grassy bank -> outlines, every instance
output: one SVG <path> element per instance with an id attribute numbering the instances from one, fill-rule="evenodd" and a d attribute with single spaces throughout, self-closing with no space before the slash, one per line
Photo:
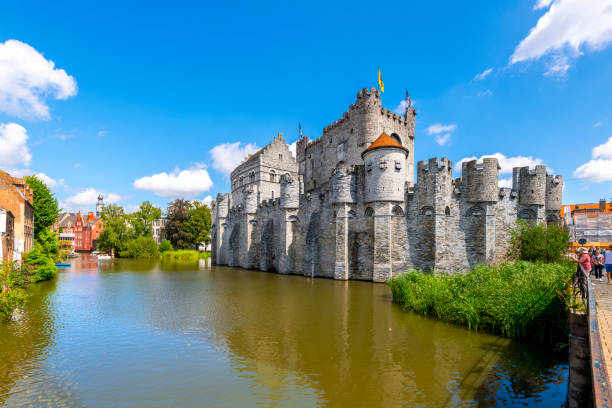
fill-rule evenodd
<path id="1" fill-rule="evenodd" d="M 570 280 L 575 269 L 571 264 L 540 264 L 521 261 L 494 266 L 480 265 L 465 274 L 453 275 L 428 274 L 412 271 L 394 278 L 389 283 L 394 301 L 407 310 L 459 324 L 478 330 L 484 330 L 513 338 L 529 339 L 541 342 L 555 342 L 566 337 L 567 309 L 565 300 Z"/>
<path id="2" fill-rule="evenodd" d="M 166 251 L 162 253 L 162 259 L 166 260 L 179 261 L 196 261 L 199 259 L 207 259 L 211 256 L 209 252 L 200 252 L 196 250 L 174 250 L 172 251 Z"/>

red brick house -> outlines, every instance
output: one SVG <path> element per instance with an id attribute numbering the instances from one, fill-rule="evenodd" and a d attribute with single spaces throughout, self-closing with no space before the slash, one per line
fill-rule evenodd
<path id="1" fill-rule="evenodd" d="M 93 251 L 95 248 L 97 239 L 104 228 L 104 226 L 101 219 L 96 217 L 94 213 L 90 211 L 85 217 L 80 211 L 77 213 L 61 213 L 58 220 L 58 229 L 63 233 L 74 234 L 74 250 L 77 251 L 86 252 Z"/>
<path id="2" fill-rule="evenodd" d="M 28 252 L 34 247 L 34 228 L 33 191 L 24 178 L 13 177 L 9 174 L 0 170 L 0 206 L 10 212 L 14 217 L 14 252 L 17 254 Z M 13 260 L 16 260 L 14 255 Z"/>

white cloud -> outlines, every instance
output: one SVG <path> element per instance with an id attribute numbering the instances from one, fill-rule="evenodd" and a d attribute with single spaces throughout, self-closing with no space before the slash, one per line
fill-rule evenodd
<path id="1" fill-rule="evenodd" d="M 450 141 L 451 135 L 450 133 L 447 133 L 443 134 L 439 134 L 434 137 L 434 139 L 440 146 L 444 146 L 446 143 Z"/>
<path id="2" fill-rule="evenodd" d="M 212 187 L 213 183 L 206 169 L 202 168 L 201 165 L 193 168 L 180 171 L 178 168 L 170 173 L 163 172 L 138 179 L 133 182 L 133 186 L 137 189 L 150 191 L 161 197 L 170 198 L 189 198 L 194 197 L 208 190 Z"/>
<path id="3" fill-rule="evenodd" d="M 498 187 L 501 188 L 512 188 L 512 178 L 505 178 L 503 179 L 499 179 L 498 182 Z"/>
<path id="4" fill-rule="evenodd" d="M 603 122 L 600 121 L 596 122 L 593 126 L 594 128 L 599 127 L 603 124 L 601 123 Z"/>
<path id="5" fill-rule="evenodd" d="M 103 137 L 107 135 L 108 133 L 108 131 L 106 130 L 99 130 L 97 134 L 98 137 Z"/>
<path id="6" fill-rule="evenodd" d="M 499 164 L 501 168 L 500 170 L 500 174 L 511 174 L 514 167 L 527 167 L 525 166 L 533 167 L 536 165 L 542 165 L 542 159 L 534 158 L 531 156 L 520 156 L 508 157 L 505 155 L 498 152 L 490 155 L 484 155 L 479 158 L 475 157 L 476 156 L 463 158 L 456 163 L 455 168 L 455 172 L 461 172 L 463 162 L 474 160 L 477 160 L 481 163 L 483 158 L 497 158 Z M 548 173 L 553 173 L 553 169 L 547 169 Z"/>
<path id="7" fill-rule="evenodd" d="M 606 142 L 592 149 L 592 157 L 595 158 L 608 159 L 612 159 L 612 137 L 610 137 Z"/>
<path id="8" fill-rule="evenodd" d="M 575 170 L 573 174 L 576 178 L 586 179 L 590 181 L 597 182 L 612 181 L 612 136 L 606 142 L 592 149 L 592 160 L 582 165 Z"/>
<path id="9" fill-rule="evenodd" d="M 298 158 L 297 157 L 296 152 L 296 148 L 297 142 L 298 141 L 294 142 L 289 145 L 289 149 L 294 159 Z"/>
<path id="10" fill-rule="evenodd" d="M 49 108 L 46 103 L 46 98 L 52 98 L 60 100 L 69 98 L 77 93 L 76 81 L 62 69 L 56 69 L 53 61 L 45 59 L 38 51 L 29 45 L 16 40 L 8 40 L 0 45 L 0 112 L 21 117 L 36 117 L 49 120 Z"/>
<path id="11" fill-rule="evenodd" d="M 6 168 L 17 165 L 22 165 L 29 166 L 32 156 L 27 145 L 28 134 L 25 128 L 15 123 L 8 123 L 6 124 L 0 124 L 0 167 Z"/>
<path id="12" fill-rule="evenodd" d="M 406 111 L 406 109 L 408 106 L 408 101 L 404 100 L 402 100 L 393 110 L 393 112 L 399 115 L 405 115 Z M 410 107 L 414 107 L 415 103 L 415 101 L 411 99 L 411 103 Z"/>
<path id="13" fill-rule="evenodd" d="M 477 95 L 478 97 L 489 96 L 493 94 L 493 92 L 489 89 L 486 90 L 481 92 L 480 91 Z"/>
<path id="14" fill-rule="evenodd" d="M 59 204 L 65 209 L 86 210 L 95 205 L 99 194 L 103 195 L 105 205 L 106 204 L 113 204 L 118 202 L 122 199 L 118 194 L 112 193 L 101 193 L 100 191 L 93 188 L 87 188 L 74 195 L 69 197 Z"/>
<path id="15" fill-rule="evenodd" d="M 482 72 L 478 74 L 474 77 L 474 80 L 482 80 L 486 78 L 493 70 L 493 68 L 490 68 L 486 69 Z"/>
<path id="16" fill-rule="evenodd" d="M 247 144 L 240 142 L 233 143 L 225 143 L 214 147 L 208 152 L 212 155 L 213 162 L 212 167 L 224 174 L 229 176 L 236 166 L 238 166 L 248 154 L 255 153 L 259 148 L 256 144 L 252 143 Z"/>
<path id="17" fill-rule="evenodd" d="M 596 50 L 602 49 L 612 41 L 612 0 L 538 0 L 534 9 L 547 9 L 526 37 L 519 43 L 510 59 L 512 64 L 533 59 L 537 59 L 546 55 L 553 55 L 548 65 L 547 74 L 564 76 L 570 67 L 569 56 L 576 57 L 581 55 L 583 46 Z"/>
<path id="18" fill-rule="evenodd" d="M 65 184 L 64 179 L 57 180 L 49 176 L 42 172 L 37 172 L 31 169 L 7 169 L 8 173 L 15 177 L 35 176 L 45 183 L 49 188 L 54 188 L 58 186 L 64 186 Z"/>
<path id="19" fill-rule="evenodd" d="M 430 126 L 426 129 L 426 132 L 431 135 L 433 134 L 437 134 L 445 132 L 451 132 L 455 130 L 457 126 L 457 125 L 453 124 L 449 125 L 444 125 L 437 123 L 439 124 L 434 124 Z"/>
<path id="20" fill-rule="evenodd" d="M 211 204 L 213 200 L 212 196 L 209 195 L 205 197 L 202 201 L 202 202 L 210 207 Z"/>

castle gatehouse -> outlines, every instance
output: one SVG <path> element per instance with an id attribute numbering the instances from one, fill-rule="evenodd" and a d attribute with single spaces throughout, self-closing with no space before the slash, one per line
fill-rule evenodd
<path id="1" fill-rule="evenodd" d="M 499 188 L 499 164 L 496 158 L 462 163 L 462 177 L 453 179 L 452 162 L 445 158 L 418 162 L 415 181 L 414 163 L 415 113 L 407 96 L 405 113 L 401 116 L 382 107 L 379 91 L 373 88 L 360 90 L 356 101 L 336 122 L 324 128 L 322 136 L 315 140 L 304 137 L 297 142 L 295 159 L 280 134 L 268 145 L 246 159 L 231 173 L 231 194 L 219 194 L 212 204 L 212 262 L 216 264 L 315 277 L 325 277 L 343 280 L 352 279 L 382 282 L 409 269 L 448 271 L 466 270 L 480 263 L 503 262 L 509 246 L 509 232 L 518 218 L 539 222 L 559 222 L 563 185 L 562 176 L 548 175 L 544 166 L 513 168 L 512 188 Z"/>

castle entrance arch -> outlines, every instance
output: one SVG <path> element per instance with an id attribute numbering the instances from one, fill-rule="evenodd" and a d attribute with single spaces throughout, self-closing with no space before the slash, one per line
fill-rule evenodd
<path id="1" fill-rule="evenodd" d="M 271 271 L 275 270 L 275 255 L 274 224 L 273 220 L 270 219 L 266 224 L 263 230 L 261 239 L 260 248 L 260 270 L 265 271 Z"/>
<path id="2" fill-rule="evenodd" d="M 239 266 L 240 252 L 240 225 L 238 222 L 233 228 L 230 236 L 229 243 L 229 266 Z"/>

